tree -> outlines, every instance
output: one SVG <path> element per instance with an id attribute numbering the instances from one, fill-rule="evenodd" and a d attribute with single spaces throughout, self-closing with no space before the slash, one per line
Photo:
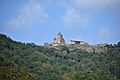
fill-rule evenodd
<path id="1" fill-rule="evenodd" d="M 72 71 L 74 72 L 70 73 L 70 80 L 112 80 L 112 78 L 108 76 L 105 75 L 105 76 L 100 75 L 96 73 L 85 71 Z"/>
<path id="2" fill-rule="evenodd" d="M 120 42 L 119 43 L 118 41 L 117 46 L 120 47 Z"/>
<path id="3" fill-rule="evenodd" d="M 12 67 L 0 67 L 0 80 L 36 80 L 36 79 L 35 75 L 32 74 L 28 72 L 26 68 L 25 67 L 21 67 L 17 69 L 18 68 Z"/>

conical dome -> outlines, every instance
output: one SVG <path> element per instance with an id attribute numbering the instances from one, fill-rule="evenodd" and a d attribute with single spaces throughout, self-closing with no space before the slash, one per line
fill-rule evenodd
<path id="1" fill-rule="evenodd" d="M 65 44 L 65 41 L 61 33 L 60 32 L 56 35 L 58 36 L 55 38 L 53 43 L 55 44 L 53 45 L 57 45 L 56 46 L 60 44 L 63 45 Z"/>
<path id="2" fill-rule="evenodd" d="M 60 32 L 56 35 L 58 36 L 62 36 L 61 32 Z"/>

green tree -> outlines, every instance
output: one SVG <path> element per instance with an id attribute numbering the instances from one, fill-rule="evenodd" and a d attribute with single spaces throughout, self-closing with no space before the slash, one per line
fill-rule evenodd
<path id="1" fill-rule="evenodd" d="M 102 76 L 92 72 L 84 71 L 72 71 L 74 72 L 70 73 L 70 80 L 112 80 L 112 78 L 108 76 Z"/>
<path id="2" fill-rule="evenodd" d="M 0 80 L 36 80 L 35 74 L 34 76 L 31 72 L 30 74 L 25 67 L 21 67 L 17 69 L 18 68 L 12 67 L 0 67 Z"/>

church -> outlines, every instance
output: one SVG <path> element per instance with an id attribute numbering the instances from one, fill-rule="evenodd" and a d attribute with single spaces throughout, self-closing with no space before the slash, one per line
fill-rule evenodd
<path id="1" fill-rule="evenodd" d="M 62 34 L 60 33 L 62 32 L 59 32 L 56 37 L 55 37 L 53 42 L 51 44 L 47 43 L 44 43 L 45 46 L 50 47 L 58 47 L 59 45 L 63 46 L 66 45 L 64 46 L 72 45 L 76 45 L 74 46 L 79 45 L 87 45 L 89 44 L 83 41 L 75 40 L 70 40 L 70 41 L 66 43 L 64 39 Z"/>
<path id="2" fill-rule="evenodd" d="M 54 39 L 53 46 L 64 45 L 65 45 L 65 41 L 62 34 L 61 35 L 60 31 Z"/>

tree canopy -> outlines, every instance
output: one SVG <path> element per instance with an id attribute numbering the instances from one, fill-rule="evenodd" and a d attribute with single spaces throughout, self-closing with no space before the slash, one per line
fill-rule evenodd
<path id="1" fill-rule="evenodd" d="M 98 54 L 98 53 L 87 52 L 83 50 L 79 49 L 69 49 L 69 48 L 65 46 L 61 46 L 61 48 L 59 49 L 53 48 L 49 48 L 42 46 L 36 45 L 33 43 L 23 43 L 15 41 L 5 35 L 1 34 L 0 35 L 0 79 L 5 80 L 120 80 L 120 42 L 119 42 L 115 45 L 109 45 L 109 43 L 106 47 L 108 48 L 106 52 Z"/>

